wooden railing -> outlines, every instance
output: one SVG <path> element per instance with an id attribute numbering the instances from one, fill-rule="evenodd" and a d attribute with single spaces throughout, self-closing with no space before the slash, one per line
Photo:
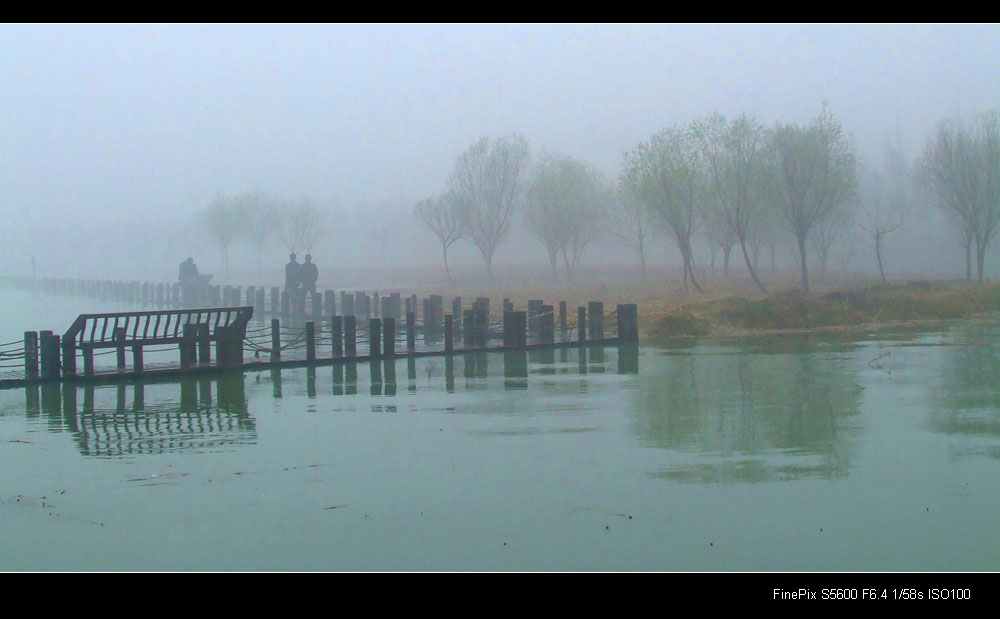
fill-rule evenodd
<path id="1" fill-rule="evenodd" d="M 94 374 L 94 349 L 113 348 L 118 350 L 118 368 L 125 369 L 125 348 L 132 348 L 134 371 L 142 372 L 142 352 L 144 346 L 180 344 L 182 367 L 193 365 L 195 361 L 195 342 L 199 344 L 199 360 L 204 362 L 210 359 L 210 342 L 219 343 L 219 365 L 237 365 L 242 362 L 242 342 L 245 336 L 247 324 L 254 314 L 251 306 L 86 314 L 80 315 L 62 337 L 63 375 L 76 375 L 76 349 L 83 352 L 85 376 Z"/>

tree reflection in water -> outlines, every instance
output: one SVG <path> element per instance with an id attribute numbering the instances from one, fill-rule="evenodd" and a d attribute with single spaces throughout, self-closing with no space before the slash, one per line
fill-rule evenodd
<path id="1" fill-rule="evenodd" d="M 632 393 L 642 400 L 629 408 L 634 411 L 634 427 L 641 441 L 650 446 L 679 452 L 679 462 L 654 474 L 667 479 L 700 483 L 734 483 L 806 478 L 837 478 L 847 476 L 851 449 L 858 430 L 861 393 L 852 360 L 812 352 L 762 351 L 755 345 L 751 347 L 722 348 L 698 347 L 690 353 L 677 351 L 644 357 L 644 375 L 655 379 L 643 381 L 641 389 Z"/>

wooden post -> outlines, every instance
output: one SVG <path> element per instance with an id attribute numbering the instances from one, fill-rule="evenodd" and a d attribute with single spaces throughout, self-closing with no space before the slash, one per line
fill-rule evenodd
<path id="1" fill-rule="evenodd" d="M 578 306 L 577 313 L 577 322 L 578 342 L 585 342 L 587 338 L 586 314 L 587 308 L 583 306 Z"/>
<path id="2" fill-rule="evenodd" d="M 86 345 L 82 347 L 84 360 L 84 375 L 91 376 L 95 373 L 94 350 L 92 346 Z"/>
<path id="3" fill-rule="evenodd" d="M 508 298 L 504 298 L 502 303 L 504 312 L 514 312 L 514 306 L 512 302 Z"/>
<path id="4" fill-rule="evenodd" d="M 543 343 L 550 344 L 554 342 L 554 308 L 550 305 L 543 305 L 541 308 L 541 314 L 539 318 L 540 322 L 540 338 Z"/>
<path id="5" fill-rule="evenodd" d="M 341 303 L 343 316 L 356 316 L 355 303 L 355 298 L 353 294 L 346 292 L 342 292 Z"/>
<path id="6" fill-rule="evenodd" d="M 211 355 L 209 324 L 207 323 L 197 323 L 196 335 L 198 342 L 198 363 L 210 363 L 211 359 Z"/>
<path id="7" fill-rule="evenodd" d="M 473 320 L 474 313 L 472 309 L 462 311 L 462 325 L 463 347 L 467 349 L 472 348 L 473 346 L 474 333 Z"/>
<path id="8" fill-rule="evenodd" d="M 371 359 L 376 359 L 381 357 L 380 347 L 381 343 L 381 322 L 379 319 L 371 318 L 369 320 L 369 354 Z"/>
<path id="9" fill-rule="evenodd" d="M 395 357 L 396 321 L 392 318 L 382 318 L 383 328 L 383 354 L 385 358 L 390 359 Z"/>
<path id="10" fill-rule="evenodd" d="M 406 314 L 406 327 L 407 351 L 411 353 L 415 351 L 415 313 L 409 310 Z"/>
<path id="11" fill-rule="evenodd" d="M 537 334 L 538 330 L 538 316 L 540 312 L 540 308 L 544 301 L 535 299 L 537 300 L 529 300 L 528 303 L 527 317 L 528 325 L 528 331 L 533 335 Z"/>
<path id="12" fill-rule="evenodd" d="M 305 322 L 306 354 L 307 361 L 314 362 L 316 358 L 315 339 L 315 325 L 314 321 Z"/>
<path id="13" fill-rule="evenodd" d="M 133 370 L 137 373 L 141 373 L 143 370 L 143 349 L 142 345 L 138 344 L 133 344 L 132 348 L 133 360 Z"/>
<path id="14" fill-rule="evenodd" d="M 324 307 L 323 311 L 324 315 L 332 315 L 336 314 L 335 301 L 335 293 L 331 290 L 324 290 Z"/>
<path id="15" fill-rule="evenodd" d="M 452 312 L 453 320 L 456 324 L 456 327 L 461 328 L 461 321 L 463 316 L 462 311 L 462 297 L 455 297 L 452 302 Z"/>
<path id="16" fill-rule="evenodd" d="M 279 362 L 281 358 L 280 324 L 279 319 L 273 318 L 271 321 L 271 362 Z"/>
<path id="17" fill-rule="evenodd" d="M 126 366 L 125 357 L 125 340 L 126 336 L 124 327 L 119 327 L 114 329 L 114 340 L 116 344 L 117 360 L 117 370 L 124 370 Z"/>
<path id="18" fill-rule="evenodd" d="M 623 304 L 618 306 L 617 314 L 618 322 L 618 337 L 620 342 L 638 342 L 638 335 L 637 304 Z"/>
<path id="19" fill-rule="evenodd" d="M 315 322 L 316 321 L 319 320 L 322 315 L 322 298 L 318 291 L 311 294 L 312 305 L 311 310 L 311 316 Z"/>
<path id="20" fill-rule="evenodd" d="M 228 340 L 230 327 L 219 326 L 215 328 L 216 344 L 216 360 L 218 367 L 227 367 L 229 360 Z"/>
<path id="21" fill-rule="evenodd" d="M 25 373 L 26 379 L 31 380 L 37 379 L 39 374 L 39 348 L 38 333 L 34 331 L 25 331 L 24 336 L 25 362 Z"/>
<path id="22" fill-rule="evenodd" d="M 255 305 L 255 311 L 258 315 L 262 315 L 266 312 L 265 303 L 265 291 L 263 287 L 256 289 L 256 293 L 254 307 Z"/>
<path id="23" fill-rule="evenodd" d="M 445 352 L 450 354 L 453 350 L 453 338 L 454 334 L 453 325 L 453 317 L 450 313 L 444 316 L 444 342 Z"/>
<path id="24" fill-rule="evenodd" d="M 344 330 L 345 356 L 349 358 L 355 358 L 357 355 L 357 344 L 356 321 L 356 317 L 352 315 L 344 316 Z"/>
<path id="25" fill-rule="evenodd" d="M 567 322 L 567 305 L 566 301 L 559 301 L 559 327 L 564 339 L 568 329 Z"/>
<path id="26" fill-rule="evenodd" d="M 182 340 L 180 344 L 180 354 L 181 368 L 186 369 L 191 368 L 195 361 L 195 347 L 196 325 L 192 324 L 185 324 L 183 327 L 183 333 Z"/>
<path id="27" fill-rule="evenodd" d="M 588 303 L 589 326 L 590 338 L 593 340 L 601 340 L 604 338 L 603 325 L 603 303 L 598 301 L 592 301 Z"/>
<path id="28" fill-rule="evenodd" d="M 75 376 L 77 372 L 76 359 L 76 346 L 73 338 L 64 338 L 62 342 L 62 353 L 63 357 L 62 364 L 64 376 Z M 27 353 L 27 348 L 25 352 Z"/>
<path id="29" fill-rule="evenodd" d="M 335 315 L 331 318 L 332 354 L 333 359 L 342 357 L 344 353 L 343 343 L 343 317 Z"/>

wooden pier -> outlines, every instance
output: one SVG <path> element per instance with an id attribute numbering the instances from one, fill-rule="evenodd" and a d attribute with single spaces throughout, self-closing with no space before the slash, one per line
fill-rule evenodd
<path id="1" fill-rule="evenodd" d="M 436 294 L 420 300 L 415 294 L 403 299 L 399 293 L 372 297 L 364 292 L 341 292 L 339 305 L 333 290 L 293 299 L 285 292 L 271 287 L 271 307 L 264 307 L 265 288 L 232 286 L 214 287 L 208 291 L 208 300 L 222 303 L 209 307 L 176 307 L 181 303 L 179 286 L 136 282 L 98 282 L 61 279 L 39 281 L 41 291 L 54 294 L 75 294 L 165 309 L 81 314 L 61 336 L 51 331 L 25 332 L 23 341 L 0 346 L 0 364 L 23 359 L 24 376 L 0 379 L 0 388 L 14 388 L 36 383 L 65 382 L 113 383 L 141 379 L 175 379 L 234 370 L 255 371 L 399 359 L 504 352 L 629 345 L 638 344 L 638 317 L 636 304 L 621 304 L 607 317 L 602 302 L 596 300 L 577 308 L 576 328 L 569 328 L 566 301 L 550 306 L 542 300 L 529 301 L 527 311 L 519 311 L 505 298 L 500 315 L 491 318 L 489 298 L 481 297 L 465 308 L 460 297 L 452 298 L 451 313 L 444 314 L 444 298 Z M 145 351 L 176 351 L 176 362 L 145 363 Z M 94 356 L 114 353 L 114 367 L 97 367 Z M 615 337 L 605 337 L 606 318 L 614 320 Z M 261 322 L 262 316 L 271 316 L 269 324 Z"/>

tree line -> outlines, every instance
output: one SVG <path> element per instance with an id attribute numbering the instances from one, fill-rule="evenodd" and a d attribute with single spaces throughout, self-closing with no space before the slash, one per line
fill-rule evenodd
<path id="1" fill-rule="evenodd" d="M 761 292 L 768 290 L 760 259 L 767 252 L 774 272 L 776 249 L 783 244 L 794 249 L 802 290 L 810 290 L 810 263 L 818 262 L 822 274 L 827 270 L 832 247 L 848 235 L 860 233 L 867 240 L 882 280 L 887 280 L 886 237 L 900 229 L 916 208 L 935 207 L 948 214 L 967 253 L 966 278 L 973 279 L 973 257 L 979 282 L 983 282 L 983 261 L 1000 225 L 1000 113 L 986 112 L 968 123 L 951 120 L 941 122 L 915 161 L 905 157 L 898 134 L 886 142 L 882 157 L 865 161 L 838 119 L 825 103 L 819 113 L 807 123 L 777 122 L 769 127 L 748 113 L 730 119 L 718 114 L 662 129 L 625 153 L 618 179 L 607 179 L 592 165 L 569 156 L 545 154 L 532 164 L 527 141 L 520 135 L 480 139 L 459 155 L 442 193 L 418 202 L 414 213 L 440 243 L 446 272 L 451 276 L 447 261 L 448 249 L 464 238 L 479 250 L 491 280 L 495 254 L 508 235 L 519 210 L 525 229 L 545 248 L 553 279 L 562 276 L 572 283 L 584 252 L 598 239 L 613 239 L 634 249 L 645 277 L 649 249 L 656 240 L 668 240 L 681 259 L 684 287 L 701 290 L 694 248 L 697 242 L 708 247 L 713 265 L 720 253 L 727 273 L 734 253 Z"/>

